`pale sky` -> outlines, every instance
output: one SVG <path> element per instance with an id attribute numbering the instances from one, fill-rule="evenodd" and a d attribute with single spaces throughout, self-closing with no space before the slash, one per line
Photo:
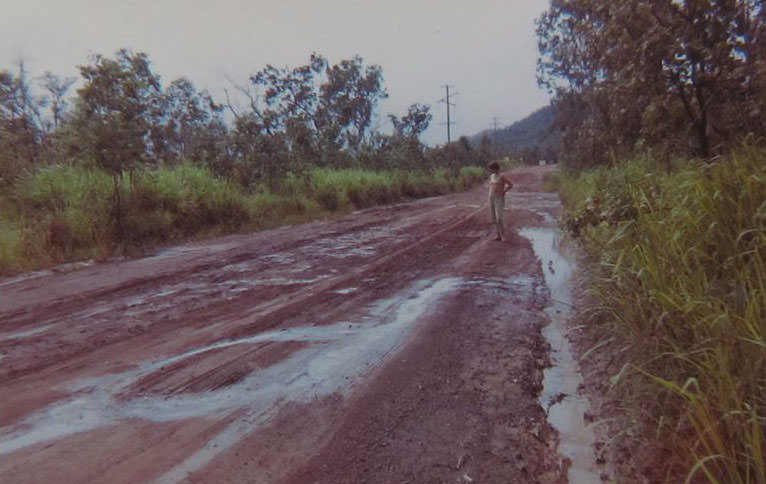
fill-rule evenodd
<path id="1" fill-rule="evenodd" d="M 324 55 L 332 64 L 359 54 L 367 65 L 380 64 L 389 98 L 379 105 L 379 128 L 389 132 L 388 114 L 403 115 L 411 103 L 429 104 L 434 118 L 422 140 L 431 145 L 446 143 L 446 106 L 437 101 L 445 96 L 444 84 L 449 84 L 451 93 L 456 92 L 451 110 L 453 140 L 491 127 L 496 116 L 499 126 L 509 125 L 548 103 L 550 96 L 536 85 L 535 66 L 537 55 L 534 21 L 548 6 L 547 0 L 95 0 L 0 0 L 0 69 L 12 70 L 21 57 L 34 77 L 48 70 L 63 76 L 80 77 L 76 66 L 86 64 L 93 53 L 110 57 L 122 47 L 147 54 L 165 86 L 181 75 L 190 78 L 198 89 L 207 89 L 219 103 L 224 100 L 223 88 L 232 88 L 229 79 L 241 84 L 267 64 L 292 67 L 307 63 L 312 51 Z"/>

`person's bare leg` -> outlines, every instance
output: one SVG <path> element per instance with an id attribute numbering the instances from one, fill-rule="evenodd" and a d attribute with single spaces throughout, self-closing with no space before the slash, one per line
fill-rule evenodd
<path id="1" fill-rule="evenodd" d="M 504 207 L 505 203 L 503 197 L 497 201 L 496 212 L 497 210 L 497 222 L 498 240 L 504 241 L 505 237 L 504 232 L 505 232 L 504 221 Z"/>

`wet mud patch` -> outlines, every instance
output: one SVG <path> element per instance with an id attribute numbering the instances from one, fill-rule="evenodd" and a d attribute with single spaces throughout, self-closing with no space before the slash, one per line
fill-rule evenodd
<path id="1" fill-rule="evenodd" d="M 226 423 L 225 419 L 221 421 L 194 418 L 162 423 L 133 419 L 69 436 L 54 443 L 43 442 L 10 454 L 4 453 L 0 459 L 0 473 L 3 477 L 3 482 L 17 484 L 62 483 L 60 482 L 88 483 L 133 484 L 139 482 L 150 482 L 161 474 L 165 469 L 216 434 Z M 115 447 L 121 451 L 114 452 Z"/>
<path id="2" fill-rule="evenodd" d="M 398 347 L 409 334 L 418 318 L 437 300 L 454 289 L 460 280 L 446 278 L 435 281 L 420 281 L 406 289 L 397 297 L 379 300 L 361 322 L 342 321 L 329 325 L 296 327 L 258 333 L 242 339 L 221 341 L 167 358 L 141 364 L 127 371 L 79 380 L 68 386 L 70 398 L 50 405 L 32 414 L 17 424 L 2 429 L 4 444 L 0 452 L 11 453 L 42 442 L 62 440 L 73 434 L 88 432 L 126 420 L 137 419 L 161 422 L 198 417 L 220 419 L 244 409 L 246 413 L 214 437 L 211 443 L 180 466 L 176 472 L 184 473 L 187 465 L 191 469 L 230 447 L 271 418 L 285 402 L 304 402 L 347 390 Z"/>
<path id="3" fill-rule="evenodd" d="M 279 483 L 294 469 L 303 464 L 323 446 L 332 435 L 334 423 L 345 417 L 344 397 L 337 393 L 321 398 L 317 398 L 305 403 L 289 402 L 270 420 L 262 425 L 255 431 L 245 436 L 227 452 L 220 453 L 206 465 L 200 466 L 198 470 L 191 470 L 196 466 L 189 466 L 190 470 L 187 474 L 170 473 L 155 481 L 156 484 L 167 484 L 180 481 L 184 484 L 200 484 L 225 482 L 238 483 Z"/>
<path id="4" fill-rule="evenodd" d="M 546 360 L 547 345 L 539 333 L 545 321 L 539 291 L 543 281 L 528 241 L 521 237 L 511 237 L 506 244 L 482 239 L 453 261 L 453 273 L 461 278 L 457 291 L 441 305 L 424 315 L 407 344 L 372 375 L 367 384 L 349 399 L 342 422 L 322 450 L 284 480 L 289 483 L 427 482 L 552 483 L 563 482 L 564 466 L 555 450 L 558 438 L 537 401 Z"/>
<path id="5" fill-rule="evenodd" d="M 509 215 L 509 222 L 515 227 L 539 226 L 545 221 L 544 217 L 538 212 L 526 209 L 512 209 Z"/>
<path id="6" fill-rule="evenodd" d="M 540 226 L 553 228 L 558 226 L 561 207 L 557 194 L 553 193 L 542 193 L 538 191 L 522 192 L 516 192 L 512 190 L 510 198 L 512 207 L 524 207 L 522 209 L 535 215 L 530 217 L 529 222 L 523 225 L 534 227 Z"/>
<path id="7" fill-rule="evenodd" d="M 519 192 L 539 191 L 539 187 L 540 181 L 539 177 L 536 173 L 524 172 L 519 173 L 514 173 L 509 176 L 514 184 L 513 190 Z"/>
<path id="8" fill-rule="evenodd" d="M 0 428 L 0 474 L 13 468 L 22 483 L 24 467 L 47 470 L 34 474 L 36 482 L 220 482 L 283 482 L 284 472 L 294 472 L 291 482 L 560 482 L 564 469 L 554 450 L 557 438 L 538 402 L 547 346 L 539 333 L 544 321 L 541 271 L 526 239 L 513 233 L 506 242 L 491 242 L 490 225 L 477 210 L 484 206 L 486 186 L 471 192 L 357 213 L 352 216 L 183 247 L 159 257 L 104 266 L 7 286 L 33 305 L 0 303 L 0 316 L 13 315 L 13 325 L 2 329 L 8 333 L 33 330 L 9 343 L 50 337 L 51 344 L 74 342 L 64 353 L 44 352 L 43 361 L 0 381 L 3 391 L 20 390 L 12 405 L 29 402 L 30 411 Z M 352 252 L 346 257 L 334 256 L 335 241 Z M 538 200 L 529 192 L 518 192 L 520 204 Z M 58 389 L 54 402 L 36 388 Z M 32 353 L 11 360 L 24 367 Z M 262 356 L 274 348 L 273 361 L 257 361 Z M 509 216 L 525 208 L 512 201 Z M 548 223 L 541 221 L 530 211 L 529 224 Z M 35 326 L 54 323 L 56 327 L 35 331 Z M 534 189 L 536 181 L 530 176 L 523 184 Z M 32 287 L 44 279 L 47 287 Z"/>
<path id="9" fill-rule="evenodd" d="M 270 366 L 286 358 L 292 353 L 306 346 L 306 342 L 293 341 L 279 342 L 270 341 L 259 343 L 227 346 L 199 352 L 160 367 L 139 379 L 118 394 L 117 398 L 123 400 L 150 395 L 169 395 L 190 392 L 212 391 L 235 384 L 253 372 Z"/>
<path id="10" fill-rule="evenodd" d="M 547 420 L 559 434 L 558 452 L 565 458 L 567 465 L 567 483 L 572 484 L 588 484 L 599 482 L 604 469 L 598 465 L 595 452 L 596 436 L 590 425 L 590 403 L 587 396 L 581 392 L 583 379 L 567 334 L 573 312 L 572 279 L 575 268 L 573 256 L 567 252 L 565 244 L 557 230 L 546 228 L 526 228 L 520 234 L 530 240 L 542 266 L 547 288 L 549 303 L 545 310 L 550 320 L 541 331 L 550 348 L 551 365 L 545 369 L 542 388 L 538 398 L 541 406 L 545 409 Z"/>

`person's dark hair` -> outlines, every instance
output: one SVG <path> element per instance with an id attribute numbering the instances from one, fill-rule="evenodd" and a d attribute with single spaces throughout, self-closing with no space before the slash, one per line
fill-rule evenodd
<path id="1" fill-rule="evenodd" d="M 491 162 L 488 166 L 488 168 L 492 171 L 499 171 L 500 167 L 498 162 Z"/>

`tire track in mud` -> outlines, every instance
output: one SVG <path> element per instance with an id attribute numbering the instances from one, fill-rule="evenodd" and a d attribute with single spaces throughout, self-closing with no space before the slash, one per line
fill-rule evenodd
<path id="1" fill-rule="evenodd" d="M 30 374 L 43 386 L 50 387 L 60 379 L 59 375 L 87 366 L 86 362 L 93 359 L 90 353 L 94 350 L 106 354 L 121 353 L 124 348 L 144 344 L 150 345 L 160 336 L 141 327 L 117 327 L 113 324 L 102 324 L 110 334 L 104 338 L 90 336 L 91 327 L 99 325 L 98 317 L 103 314 L 107 319 L 124 319 L 131 306 L 145 306 L 132 289 L 148 287 L 150 292 L 157 281 L 182 278 L 207 280 L 210 274 L 198 275 L 196 271 L 216 265 L 208 263 L 168 274 L 146 278 L 140 282 L 132 281 L 107 291 L 117 302 L 95 300 L 87 308 L 85 298 L 65 302 L 53 301 L 53 314 L 48 314 L 48 318 L 40 318 L 42 310 L 23 317 L 32 328 L 0 335 L 0 350 L 5 357 L 1 371 L 6 386 Z M 179 316 L 159 323 L 169 326 L 181 326 L 180 333 L 189 333 L 189 327 L 196 327 L 197 338 L 184 335 L 186 340 L 164 349 L 165 353 L 173 354 L 173 347 L 180 348 L 191 344 L 204 345 L 212 341 L 244 335 L 256 328 L 231 328 L 244 320 L 263 319 L 271 315 L 273 321 L 266 328 L 275 326 L 290 313 L 300 314 L 302 305 L 350 279 L 365 272 L 369 266 L 363 265 L 352 273 L 332 277 L 322 284 L 288 284 L 276 285 L 276 291 L 261 291 L 255 295 L 255 307 L 252 300 L 248 300 L 231 309 L 232 301 L 217 302 L 217 293 L 207 299 L 208 306 L 194 310 L 194 321 L 188 319 L 188 309 Z M 320 233 L 320 237 L 303 237 L 296 243 L 290 238 L 271 245 L 261 257 L 268 258 L 305 245 L 305 241 L 351 234 L 380 225 L 374 221 L 364 220 L 360 223 L 352 219 L 351 223 L 342 220 Z M 6 408 L 1 418 L 4 422 L 34 410 L 33 402 L 19 395 L 20 409 Z M 406 227 L 430 216 L 431 211 L 445 211 L 445 206 L 426 207 L 407 215 L 412 222 L 402 224 Z M 235 257 L 224 260 L 226 266 L 253 260 L 247 249 L 227 249 L 236 253 Z M 155 326 L 158 318 L 150 307 L 147 314 L 138 314 L 137 321 Z M 406 245 L 392 255 L 397 257 L 422 243 L 422 239 Z M 3 329 L 14 320 L 13 315 L 3 312 Z M 61 304 L 74 312 L 61 318 Z M 28 381 L 8 390 L 26 389 L 29 394 Z M 392 257 L 372 262 L 370 271 Z M 49 392 L 42 401 L 48 401 L 60 392 Z M 8 358 L 9 347 L 21 353 Z M 223 323 L 209 324 L 211 318 L 223 319 Z M 104 372 L 112 371 L 111 365 L 102 365 Z M 136 303 L 125 302 L 128 297 L 139 299 Z M 392 218 L 389 214 L 383 221 L 385 226 Z M 59 345 L 52 351 L 47 351 L 46 346 Z M 215 326 L 224 327 L 219 334 L 215 332 Z M 26 365 L 18 365 L 13 359 L 22 360 Z M 119 362 L 117 366 L 132 365 L 128 362 Z M 287 260 L 287 266 L 295 265 L 292 260 Z M 195 283 L 184 281 L 185 287 Z M 33 286 L 39 286 L 40 281 L 34 281 Z M 383 212 L 380 208 L 371 212 Z"/>
<path id="2" fill-rule="evenodd" d="M 328 228 L 319 227 L 319 233 L 312 233 L 321 222 L 315 222 L 296 227 L 284 227 L 254 234 L 229 236 L 210 243 L 194 243 L 172 248 L 159 250 L 155 255 L 132 261 L 100 264 L 88 264 L 76 273 L 60 273 L 56 270 L 42 271 L 30 277 L 14 277 L 0 282 L 5 298 L 0 303 L 0 312 L 4 319 L 3 329 L 20 325 L 13 320 L 19 318 L 21 323 L 40 316 L 57 317 L 94 299 L 110 296 L 121 297 L 142 286 L 156 285 L 212 270 L 220 269 L 222 259 L 230 265 L 252 261 L 254 251 L 268 255 L 293 250 L 319 238 L 325 238 L 359 232 L 366 228 L 389 224 L 397 217 L 381 208 L 374 208 L 359 212 L 357 216 L 345 217 L 329 224 Z M 390 212 L 411 211 L 407 216 L 411 219 L 426 217 L 433 211 L 441 211 L 449 207 L 424 205 L 420 203 L 392 205 Z M 76 283 L 85 273 L 89 279 L 100 278 L 101 284 L 95 285 L 90 282 L 82 287 Z M 382 213 L 378 219 L 366 220 L 364 215 Z M 173 265 L 173 260 L 178 260 L 178 264 Z M 287 238 L 283 237 L 287 233 L 291 235 Z M 40 290 L 45 283 L 45 291 Z"/>
<path id="3" fill-rule="evenodd" d="M 12 438 L 6 439 L 6 448 L 16 446 L 21 449 L 38 439 L 42 442 L 46 438 L 52 437 L 44 429 L 52 426 L 55 422 L 70 419 L 77 416 L 76 415 L 84 409 L 78 406 L 79 402 L 75 402 L 75 405 L 68 407 L 66 403 L 60 408 L 49 409 L 48 414 L 52 415 L 52 418 L 39 421 L 35 424 L 43 433 L 36 436 L 29 437 L 30 432 L 21 435 L 20 440 L 16 441 Z M 158 415 L 151 416 L 144 413 L 144 407 L 139 405 L 137 408 L 129 408 L 125 411 L 114 413 L 117 409 L 110 407 L 110 395 L 106 392 L 101 392 L 95 399 L 96 406 L 101 405 L 101 411 L 108 414 L 101 420 L 97 420 L 92 427 L 93 422 L 86 422 L 80 427 L 69 428 L 70 431 L 86 431 L 106 425 L 115 418 L 121 420 L 136 418 L 158 418 Z M 205 407 L 205 403 L 198 396 L 194 396 L 197 401 L 180 402 L 179 407 L 186 407 L 170 409 L 172 414 L 170 418 L 191 418 L 197 413 L 187 407 L 192 406 L 196 409 Z M 118 376 L 111 378 L 109 377 L 83 383 L 78 387 L 82 389 L 95 387 L 100 388 L 109 388 L 121 385 L 120 380 L 125 379 L 123 374 L 123 379 Z M 389 303 L 378 308 L 379 314 L 374 315 L 377 319 L 384 319 L 386 314 L 390 312 L 392 308 L 396 310 L 396 306 Z M 391 351 L 391 347 L 387 347 L 382 350 L 369 362 L 361 368 L 369 367 L 378 362 L 380 358 L 384 357 Z M 240 433 L 231 429 L 229 432 L 223 432 L 223 437 L 219 437 L 219 444 L 222 448 L 226 439 L 241 437 Z M 410 297 L 414 298 L 408 307 L 418 307 L 421 301 L 417 297 L 417 292 L 406 298 L 402 298 L 406 305 Z M 330 381 L 331 386 L 329 390 L 325 390 L 324 393 L 329 394 L 346 386 L 345 381 L 340 387 Z M 260 412 L 256 410 L 256 415 L 248 414 L 245 417 L 250 421 L 255 418 L 256 424 L 260 424 L 262 416 L 257 415 Z M 86 406 L 85 410 L 98 413 L 98 409 L 91 406 L 93 402 L 85 402 Z M 283 378 L 279 374 L 280 386 L 284 391 L 285 382 Z M 221 407 L 216 407 L 214 402 L 213 408 L 202 412 L 207 413 L 211 411 L 221 410 Z M 243 425 L 242 421 L 234 421 L 235 429 Z M 129 376 L 128 380 L 134 380 L 141 372 Z M 194 465 L 199 465 L 201 457 L 197 456 L 193 460 L 197 461 Z M 152 370 L 162 369 L 158 363 L 153 366 Z M 310 359 L 297 366 L 303 367 Z M 305 386 L 304 384 L 302 393 L 306 395 Z M 411 309 L 407 309 L 405 313 L 411 312 Z M 228 407 L 224 406 L 222 410 L 227 410 Z M 346 323 L 341 323 L 344 328 Z M 40 463 L 40 467 L 46 467 Z M 300 379 L 301 375 L 299 372 L 298 376 Z M 234 436 L 230 435 L 234 431 Z M 323 393 L 320 389 L 319 394 Z M 412 313 L 410 316 L 416 316 Z"/>
<path id="4" fill-rule="evenodd" d="M 0 353 L 6 358 L 0 372 L 0 377 L 12 381 L 16 375 L 54 365 L 62 359 L 75 357 L 94 349 L 124 342 L 126 338 L 139 337 L 155 330 L 159 320 L 166 329 L 182 324 L 185 328 L 198 325 L 205 341 L 208 332 L 216 329 L 208 320 L 219 319 L 222 327 L 247 319 L 255 319 L 271 313 L 295 300 L 304 300 L 367 270 L 367 261 L 392 245 L 401 254 L 415 247 L 421 241 L 408 242 L 406 238 L 394 244 L 385 243 L 390 230 L 365 234 L 365 229 L 390 226 L 394 218 L 388 214 L 380 220 L 367 221 L 363 212 L 356 217 L 334 223 L 314 237 L 302 235 L 296 243 L 285 229 L 277 229 L 276 239 L 283 235 L 276 243 L 267 240 L 268 234 L 258 234 L 255 242 L 241 236 L 236 238 L 243 247 L 226 247 L 225 253 L 193 256 L 190 268 L 169 261 L 170 269 L 159 265 L 157 274 L 143 275 L 105 289 L 99 287 L 71 300 L 53 300 L 50 305 L 19 311 L 6 311 L 6 306 L 13 306 L 13 296 L 9 295 L 0 305 L 0 312 L 3 322 L 0 338 Z M 403 229 L 393 235 L 411 237 L 406 230 L 436 212 L 443 212 L 451 206 L 419 207 L 399 222 Z M 369 237 L 360 244 L 372 248 L 361 256 L 348 252 L 350 241 L 337 242 L 337 238 L 353 238 L 359 232 Z M 338 253 L 349 266 L 360 265 L 353 274 L 334 274 Z M 336 252 L 318 258 L 311 246 L 318 241 L 329 247 L 340 245 Z M 61 345 L 57 348 L 35 348 L 51 337 Z M 29 358 L 13 358 L 12 351 L 21 349 L 35 353 Z M 144 259 L 134 262 L 140 265 L 151 265 Z M 371 269 L 380 264 L 379 260 L 372 262 Z M 295 261 L 307 261 L 304 268 Z M 329 267 L 329 272 L 322 272 L 322 267 Z M 70 275 L 63 275 L 64 285 Z M 31 288 L 40 287 L 37 280 Z M 198 250 L 205 251 L 207 246 L 203 245 Z M 102 267 L 92 271 L 105 271 Z"/>
<path id="5" fill-rule="evenodd" d="M 508 482 L 479 471 L 486 464 L 522 477 L 541 472 L 549 478 L 561 470 L 550 445 L 555 442 L 535 400 L 545 348 L 539 337 L 539 268 L 525 240 L 515 236 L 508 247 L 488 241 L 486 224 L 479 216 L 484 189 L 463 195 L 362 212 L 347 218 L 270 232 L 276 239 L 234 237 L 196 248 L 202 252 L 215 245 L 224 248 L 198 257 L 191 251 L 154 260 L 161 275 L 143 274 L 144 280 L 108 290 L 94 302 L 50 300 L 51 314 L 41 304 L 27 314 L 15 312 L 12 332 L 0 326 L 0 352 L 11 342 L 36 341 L 38 352 L 46 338 L 64 340 L 68 331 L 95 322 L 81 312 L 104 316 L 102 330 L 117 329 L 122 317 L 134 310 L 132 328 L 145 324 L 143 332 L 116 331 L 113 339 L 72 340 L 81 350 L 60 352 L 61 361 L 16 366 L 18 372 L 0 382 L 0 388 L 16 396 L 0 415 L 0 472 L 12 482 L 149 482 L 273 482 L 321 474 L 314 465 L 334 467 L 326 476 L 364 476 L 372 482 L 385 482 L 390 476 L 460 478 L 459 474 L 421 467 L 411 456 L 434 460 L 406 440 L 439 441 L 430 457 L 451 461 L 454 448 L 439 426 L 447 421 L 463 444 L 457 470 L 489 482 Z M 540 463 L 507 464 L 502 456 L 508 443 L 531 449 Z M 348 438 L 347 427 L 367 430 L 367 447 L 337 451 Z M 181 297 L 173 289 L 184 284 L 226 287 Z M 456 421 L 456 411 L 462 411 L 476 427 L 495 436 L 488 448 L 482 434 Z M 256 275 L 272 284 L 236 290 L 235 281 Z M 153 313 L 147 301 L 152 290 L 169 304 Z M 374 466 L 350 464 L 338 455 L 361 456 Z M 377 441 L 390 443 L 393 455 L 371 450 Z M 438 411 L 444 395 L 457 395 L 444 411 Z M 478 334 L 463 323 L 473 317 L 482 329 Z M 79 448 L 75 461 L 90 463 L 76 468 L 66 463 Z M 483 360 L 460 344 L 491 354 Z M 392 391 L 404 396 L 380 407 Z M 173 266 L 188 256 L 194 268 Z M 498 322 L 518 317 L 524 321 L 515 326 Z M 506 344 L 520 351 L 511 357 L 502 349 Z M 397 459 L 409 467 L 384 469 Z M 431 375 L 424 382 L 415 378 L 419 369 Z M 428 419 L 428 412 L 447 416 L 445 421 Z M 395 439 L 387 433 L 394 424 L 400 426 Z M 28 333 L 16 339 L 4 338 L 15 331 Z M 423 343 L 435 337 L 439 351 Z M 237 294 L 229 300 L 217 300 L 229 291 Z M 401 354 L 412 363 L 397 367 Z M 104 442 L 103 446 L 83 445 L 93 439 Z M 516 376 L 509 381 L 500 376 L 510 370 Z M 509 413 L 499 401 L 521 410 Z M 319 482 L 359 482 L 345 478 Z M 388 427 L 365 425 L 372 420 Z"/>

